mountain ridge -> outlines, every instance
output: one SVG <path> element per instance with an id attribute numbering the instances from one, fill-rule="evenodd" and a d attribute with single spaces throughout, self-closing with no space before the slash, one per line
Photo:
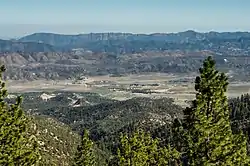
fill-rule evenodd
<path id="1" fill-rule="evenodd" d="M 228 42 L 233 44 L 240 48 L 246 45 L 245 43 L 249 44 L 250 40 L 250 32 L 214 32 L 214 31 L 202 33 L 190 30 L 182 32 L 174 33 L 157 33 L 145 34 L 123 33 L 116 33 L 112 32 L 102 33 L 92 33 L 69 35 L 71 34 L 64 34 L 48 33 L 44 32 L 27 35 L 15 40 L 4 40 L 0 39 L 0 52 L 67 52 L 73 49 L 79 48 L 96 52 L 106 52 L 119 54 L 128 53 L 136 53 L 151 50 L 157 50 L 190 49 L 200 49 L 204 50 L 207 49 L 211 49 L 209 45 L 219 45 L 224 44 Z"/>
<path id="2" fill-rule="evenodd" d="M 7 40 L 0 40 L 0 61 L 7 66 L 9 79 L 38 79 L 42 78 L 51 79 L 67 79 L 77 74 L 88 75 L 121 75 L 130 73 L 135 74 L 147 72 L 181 73 L 197 71 L 197 68 L 206 55 L 214 56 L 222 68 L 236 72 L 246 75 L 248 75 L 249 62 L 246 60 L 250 58 L 250 32 L 213 32 L 201 33 L 190 30 L 184 32 L 164 34 L 163 33 L 143 34 L 121 33 L 96 33 L 73 35 L 46 33 L 36 33 L 13 41 Z M 227 63 L 222 59 L 227 59 Z"/>
<path id="3" fill-rule="evenodd" d="M 98 40 L 119 39 L 135 40 L 139 40 L 148 39 L 145 37 L 155 37 L 152 39 L 157 40 L 166 40 L 170 42 L 171 42 L 170 38 L 176 37 L 194 37 L 198 35 L 209 38 L 212 37 L 222 37 L 226 39 L 228 39 L 243 36 L 250 37 L 250 32 L 239 31 L 233 32 L 220 32 L 212 31 L 203 33 L 201 32 L 197 32 L 192 30 L 188 30 L 186 31 L 174 33 L 153 33 L 147 34 L 139 33 L 141 34 L 135 33 L 117 32 L 108 32 L 100 33 L 102 32 L 94 33 L 87 33 L 71 35 L 67 34 L 49 33 L 43 32 L 39 33 L 35 33 L 25 36 L 21 37 L 18 41 L 35 41 L 36 36 L 37 37 L 52 37 L 53 35 L 53 38 L 57 37 L 82 38 L 82 40 L 94 40 L 92 41 Z M 198 37 L 197 39 L 199 40 L 203 39 Z M 54 45 L 51 43 L 47 43 L 52 45 Z"/>

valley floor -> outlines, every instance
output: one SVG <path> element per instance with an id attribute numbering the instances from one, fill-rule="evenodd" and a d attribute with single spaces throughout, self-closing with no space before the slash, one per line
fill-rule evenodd
<path id="1" fill-rule="evenodd" d="M 17 81 L 11 80 L 7 82 L 8 91 L 10 92 L 39 92 L 60 91 L 83 92 L 92 92 L 97 93 L 105 97 L 118 100 L 125 100 L 134 97 L 152 97 L 150 98 L 169 97 L 174 98 L 177 103 L 183 106 L 186 106 L 186 100 L 190 100 L 194 98 L 194 81 L 197 74 L 183 75 L 175 75 L 160 73 L 150 73 L 143 75 L 131 75 L 119 77 L 103 76 L 97 76 L 85 78 L 81 80 L 47 80 L 25 81 Z M 250 92 L 250 82 L 230 82 L 228 94 L 229 97 L 236 97 L 242 94 Z"/>

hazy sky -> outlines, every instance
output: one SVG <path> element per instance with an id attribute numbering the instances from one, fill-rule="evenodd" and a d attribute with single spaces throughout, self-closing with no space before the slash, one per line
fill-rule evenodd
<path id="1" fill-rule="evenodd" d="M 157 32 L 175 32 L 188 30 L 207 31 L 250 31 L 250 0 L 0 0 L 0 37 L 15 37 L 37 32 L 49 32 L 73 34 L 95 32 L 105 32 L 109 31 L 118 32 L 148 33 Z"/>

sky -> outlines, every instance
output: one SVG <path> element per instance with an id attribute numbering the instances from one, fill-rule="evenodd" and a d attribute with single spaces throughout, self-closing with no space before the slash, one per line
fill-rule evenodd
<path id="1" fill-rule="evenodd" d="M 250 0 L 0 0 L 0 38 L 14 38 L 38 32 L 45 32 L 69 34 L 74 34 L 94 32 L 120 32 L 143 33 L 154 33 L 159 32 L 164 33 L 177 32 L 189 30 L 193 30 L 201 32 L 214 31 L 250 31 Z"/>

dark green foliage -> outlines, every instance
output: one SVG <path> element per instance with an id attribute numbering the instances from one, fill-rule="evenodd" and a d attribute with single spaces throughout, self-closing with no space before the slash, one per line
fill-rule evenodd
<path id="1" fill-rule="evenodd" d="M 131 134 L 132 135 L 125 134 L 121 135 L 120 142 L 118 149 L 116 161 L 116 164 L 113 163 L 113 165 L 126 166 L 152 166 L 156 165 L 163 166 L 170 164 L 168 163 L 173 163 L 178 159 L 180 154 L 174 149 L 169 146 L 165 147 L 161 147 L 159 144 L 159 140 L 158 139 L 154 139 L 149 135 L 151 134 L 146 133 L 141 130 L 137 130 L 137 131 Z"/>
<path id="2" fill-rule="evenodd" d="M 13 166 L 18 165 L 29 166 L 37 163 L 39 159 L 38 144 L 34 135 L 29 135 L 27 132 L 30 123 L 28 118 L 24 114 L 20 106 L 22 99 L 21 97 L 18 97 L 15 104 L 11 104 L 11 105 L 4 101 L 7 96 L 7 91 L 5 88 L 5 84 L 1 79 L 0 84 L 1 84 L 0 93 L 0 165 L 7 166 Z M 5 70 L 4 65 L 0 69 L 0 78 Z"/>
<path id="3" fill-rule="evenodd" d="M 87 130 L 84 130 L 84 132 L 82 136 L 81 143 L 77 148 L 77 152 L 76 152 L 73 165 L 76 166 L 92 166 L 96 165 L 96 161 L 93 146 L 93 142 L 89 139 L 89 135 Z"/>
<path id="4" fill-rule="evenodd" d="M 185 139 L 187 140 L 186 151 L 189 165 L 205 165 L 203 166 L 212 165 L 244 165 L 248 164 L 248 160 L 246 144 L 246 140 L 241 133 L 233 135 L 230 124 L 228 103 L 225 94 L 228 84 L 228 80 L 224 73 L 219 73 L 215 68 L 215 61 L 209 56 L 204 62 L 203 66 L 200 70 L 200 76 L 196 78 L 195 85 L 195 90 L 197 91 L 196 98 L 193 102 L 191 107 L 184 110 L 184 121 L 183 126 L 185 130 Z"/>
<path id="5" fill-rule="evenodd" d="M 22 107 L 26 110 L 30 110 L 33 114 L 37 108 L 39 110 L 35 113 L 41 112 L 42 114 L 44 110 L 48 110 L 49 109 L 53 110 L 58 109 L 68 108 L 78 104 L 77 102 L 80 101 L 81 106 L 87 106 L 96 105 L 102 103 L 110 103 L 114 101 L 115 100 L 108 99 L 100 96 L 99 94 L 87 92 L 77 92 L 79 93 L 60 91 L 50 91 L 45 92 L 32 92 L 22 93 L 23 101 Z M 41 95 L 44 94 L 55 96 L 46 101 L 47 100 L 42 100 Z M 12 95 L 21 95 L 18 93 L 12 93 Z M 9 99 L 7 100 L 11 101 L 13 100 Z M 72 101 L 76 101 L 73 104 Z"/>
<path id="6" fill-rule="evenodd" d="M 250 153 L 249 143 L 250 135 L 250 95 L 248 94 L 244 94 L 246 95 L 242 95 L 239 97 L 230 99 L 229 102 L 230 102 L 230 106 L 232 110 L 231 115 L 230 113 L 231 123 L 232 129 L 234 133 L 238 133 L 242 130 L 244 134 L 248 136 L 248 153 Z"/>
<path id="7" fill-rule="evenodd" d="M 116 151 L 116 145 L 119 139 L 120 132 L 126 133 L 132 131 L 131 127 L 136 126 L 145 128 L 147 131 L 150 130 L 154 137 L 159 137 L 162 131 L 154 132 L 154 131 L 162 122 L 167 124 L 171 121 L 171 117 L 182 113 L 181 112 L 182 108 L 174 103 L 172 99 L 166 98 L 159 99 L 141 98 L 136 98 L 130 99 L 126 101 L 115 101 L 100 99 L 100 103 L 96 105 L 87 95 L 86 100 L 91 102 L 92 101 L 93 105 L 83 106 L 74 108 L 65 105 L 65 101 L 61 102 L 59 101 L 55 102 L 55 97 L 52 101 L 48 100 L 47 102 L 43 101 L 37 97 L 32 97 L 37 100 L 39 100 L 35 103 L 41 103 L 41 106 L 36 107 L 40 109 L 32 111 L 33 113 L 37 113 L 53 117 L 58 120 L 71 126 L 74 130 L 79 132 L 86 128 L 90 131 L 90 138 L 97 143 L 97 145 L 102 147 L 104 146 L 100 144 L 105 144 L 105 149 L 114 152 Z M 31 105 L 27 108 L 34 106 L 34 102 L 30 99 L 31 100 L 26 99 L 27 105 Z M 64 97 L 65 98 L 72 93 L 67 93 Z M 60 107 L 58 105 L 64 105 L 66 106 Z M 54 102 L 56 106 L 52 107 Z M 47 110 L 46 107 L 51 107 Z M 96 99 L 98 96 L 94 95 Z M 132 126 L 128 125 L 133 124 Z"/>
<path id="8" fill-rule="evenodd" d="M 249 134 L 250 128 L 250 95 L 248 94 L 244 94 L 246 95 L 242 95 L 239 97 L 230 99 L 229 102 L 230 102 L 230 106 L 232 110 L 230 117 L 232 121 L 232 125 L 234 132 L 238 132 L 242 128 L 245 134 Z"/>

